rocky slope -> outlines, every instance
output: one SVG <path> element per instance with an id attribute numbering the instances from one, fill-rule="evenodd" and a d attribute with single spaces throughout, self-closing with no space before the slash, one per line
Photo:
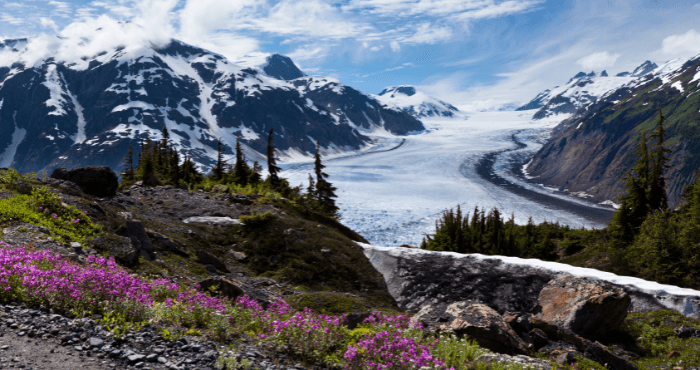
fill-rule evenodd
<path id="1" fill-rule="evenodd" d="M 374 98 L 330 78 L 305 76 L 288 57 L 277 55 L 269 56 L 264 64 L 257 67 L 246 67 L 230 62 L 220 55 L 173 40 L 163 44 L 128 44 L 95 52 L 94 48 L 78 48 L 67 53 L 68 41 L 44 35 L 37 39 L 6 40 L 0 44 L 0 167 L 14 167 L 21 172 L 49 172 L 57 166 L 71 168 L 96 164 L 118 169 L 131 143 L 137 148 L 138 141 L 147 137 L 158 140 L 163 126 L 168 128 L 171 140 L 181 155 L 189 151 L 202 170 L 207 172 L 216 159 L 216 141 L 220 138 L 231 155 L 237 138 L 241 140 L 250 160 L 260 160 L 265 150 L 269 129 L 275 128 L 275 145 L 282 151 L 313 153 L 318 140 L 325 149 L 356 150 L 372 143 L 365 133 L 383 129 L 399 136 L 425 129 L 418 120 L 398 108 L 385 106 Z M 98 40 L 103 31 L 97 30 L 92 37 Z M 45 43 L 53 46 L 44 50 Z"/>
<path id="2" fill-rule="evenodd" d="M 615 200 L 625 193 L 624 182 L 620 180 L 632 166 L 636 159 L 633 153 L 643 130 L 650 131 L 658 121 L 657 107 L 661 109 L 667 120 L 665 124 L 668 135 L 666 147 L 671 150 L 671 167 L 666 173 L 669 204 L 672 208 L 679 204 L 683 188 L 695 180 L 695 172 L 700 166 L 700 133 L 697 128 L 700 123 L 700 93 L 700 55 L 687 61 L 672 61 L 637 79 L 602 96 L 596 101 L 556 127 L 550 139 L 534 157 L 526 170 L 539 182 L 576 192 L 589 193 L 596 201 Z"/>
<path id="3" fill-rule="evenodd" d="M 647 74 L 658 66 L 654 63 L 646 61 L 632 72 L 622 72 L 613 77 L 608 75 L 604 70 L 600 74 L 580 72 L 573 77 L 563 86 L 558 86 L 540 93 L 530 102 L 516 110 L 525 110 L 538 109 L 532 119 L 539 119 L 559 114 L 573 114 L 592 103 L 606 93 Z"/>

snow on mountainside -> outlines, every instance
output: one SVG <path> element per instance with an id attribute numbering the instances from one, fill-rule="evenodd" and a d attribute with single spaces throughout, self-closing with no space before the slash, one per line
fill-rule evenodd
<path id="1" fill-rule="evenodd" d="M 614 90 L 652 71 L 658 67 L 654 62 L 646 61 L 631 73 L 627 72 L 620 73 L 613 77 L 609 76 L 605 70 L 598 75 L 594 72 L 586 73 L 580 72 L 570 79 L 565 85 L 546 90 L 538 95 L 530 102 L 516 110 L 540 109 L 534 114 L 533 119 L 538 119 L 564 113 L 573 114 L 592 103 L 609 91 Z"/>
<path id="2" fill-rule="evenodd" d="M 696 177 L 695 171 L 700 167 L 700 131 L 696 130 L 700 122 L 700 54 L 688 60 L 672 60 L 649 71 L 647 67 L 640 69 L 639 76 L 630 82 L 600 96 L 595 102 L 563 122 L 554 130 L 551 138 L 534 157 L 527 169 L 530 175 L 536 177 L 539 182 L 562 189 L 567 188 L 573 192 L 584 192 L 598 201 L 615 200 L 625 193 L 625 182 L 620 179 L 633 166 L 636 159 L 635 153 L 640 133 L 655 126 L 659 118 L 657 109 L 661 109 L 666 119 L 666 148 L 670 149 L 670 167 L 665 173 L 669 203 L 672 208 L 679 204 L 685 187 L 693 182 Z"/>
<path id="3" fill-rule="evenodd" d="M 237 138 L 241 140 L 249 160 L 262 160 L 270 127 L 275 129 L 274 144 L 282 151 L 313 153 L 317 139 L 323 148 L 335 150 L 357 150 L 373 142 L 366 134 L 375 130 L 385 130 L 398 136 L 424 130 L 422 123 L 399 109 L 386 107 L 372 97 L 330 78 L 305 76 L 288 57 L 277 55 L 268 56 L 264 65 L 252 68 L 232 63 L 222 56 L 175 40 L 155 44 L 137 43 L 100 49 L 88 40 L 84 42 L 51 36 L 41 36 L 36 38 L 3 41 L 0 45 L 0 165 L 16 167 L 21 172 L 50 171 L 54 168 L 102 164 L 118 169 L 131 143 L 136 148 L 140 138 L 160 139 L 163 126 L 167 126 L 172 141 L 181 155 L 189 151 L 202 170 L 208 171 L 216 158 L 216 141 L 220 138 L 231 155 Z M 98 40 L 101 29 L 92 36 Z"/>
<path id="4" fill-rule="evenodd" d="M 405 112 L 410 114 L 417 118 L 434 117 L 453 117 L 459 110 L 450 104 L 425 94 L 408 85 L 402 85 L 384 88 L 376 97 L 380 101 L 388 106 L 396 106 Z"/>

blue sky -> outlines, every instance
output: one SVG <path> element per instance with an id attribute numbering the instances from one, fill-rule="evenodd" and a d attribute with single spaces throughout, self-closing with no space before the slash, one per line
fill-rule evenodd
<path id="1" fill-rule="evenodd" d="M 550 1 L 534 0 L 145 0 L 141 1 L 123 0 L 0 0 L 0 37 L 9 38 L 46 34 L 74 35 L 89 32 L 96 25 L 116 20 L 129 20 L 142 26 L 144 37 L 172 37 L 222 54 L 234 60 L 244 55 L 279 53 L 290 56 L 307 73 L 334 77 L 360 90 L 375 94 L 390 85 L 410 84 L 466 110 L 492 109 L 524 103 L 546 88 L 562 84 L 579 71 L 606 70 L 612 75 L 635 67 L 648 59 L 659 64 L 673 58 L 688 58 L 700 53 L 700 0 L 659 1 L 625 0 Z"/>

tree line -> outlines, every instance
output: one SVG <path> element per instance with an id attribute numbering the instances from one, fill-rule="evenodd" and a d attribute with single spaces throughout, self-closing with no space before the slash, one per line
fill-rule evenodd
<path id="1" fill-rule="evenodd" d="M 129 186 L 138 181 L 142 181 L 144 186 L 173 185 L 190 189 L 203 188 L 210 188 L 216 185 L 224 185 L 234 189 L 247 189 L 253 192 L 273 191 L 302 205 L 306 210 L 337 219 L 341 216 L 335 202 L 336 197 L 335 188 L 328 180 L 328 174 L 322 171 L 325 167 L 322 163 L 318 140 L 314 157 L 314 172 L 316 179 L 309 173 L 309 184 L 304 194 L 301 186 L 291 187 L 288 181 L 280 176 L 281 169 L 277 164 L 276 151 L 273 140 L 274 128 L 270 129 L 266 148 L 267 170 L 267 177 L 263 179 L 262 166 L 256 161 L 250 167 L 241 147 L 240 139 L 237 139 L 235 149 L 235 162 L 231 163 L 225 159 L 226 148 L 221 140 L 217 140 L 217 161 L 207 176 L 200 172 L 192 158 L 191 152 L 186 152 L 182 161 L 177 150 L 170 140 L 169 133 L 165 125 L 162 130 L 162 139 L 154 141 L 149 138 L 141 140 L 136 155 L 131 144 L 123 161 L 122 187 Z"/>

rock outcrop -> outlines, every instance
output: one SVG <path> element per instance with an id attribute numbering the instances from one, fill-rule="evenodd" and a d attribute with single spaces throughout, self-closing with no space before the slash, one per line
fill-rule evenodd
<path id="1" fill-rule="evenodd" d="M 427 330 L 442 333 L 451 333 L 461 337 L 467 336 L 475 340 L 483 347 L 499 353 L 514 354 L 529 354 L 528 346 L 513 330 L 496 311 L 483 304 L 468 302 L 456 302 L 449 305 L 426 306 L 411 319 L 415 322 L 421 322 Z"/>
<path id="2" fill-rule="evenodd" d="M 79 186 L 85 193 L 99 197 L 115 196 L 118 185 L 118 176 L 107 166 L 87 166 L 68 170 L 61 168 L 56 168 L 50 176 L 54 179 L 63 180 L 72 182 Z"/>
<path id="3" fill-rule="evenodd" d="M 540 292 L 538 303 L 534 310 L 537 318 L 563 329 L 569 330 L 586 338 L 600 338 L 619 327 L 627 316 L 627 311 L 631 301 L 628 295 L 619 287 L 597 280 L 572 276 L 564 276 L 564 277 L 551 281 Z"/>
<path id="4" fill-rule="evenodd" d="M 631 300 L 628 312 L 642 312 L 669 309 L 693 318 L 700 318 L 700 292 L 607 273 L 558 263 L 499 256 L 464 255 L 448 252 L 437 252 L 395 247 L 379 247 L 358 243 L 376 270 L 382 274 L 387 284 L 389 292 L 401 308 L 418 311 L 422 306 L 470 300 L 485 304 L 502 314 L 506 311 L 523 314 L 530 313 L 537 303 L 541 289 L 550 281 L 568 275 L 585 276 L 610 282 L 628 294 Z"/>

